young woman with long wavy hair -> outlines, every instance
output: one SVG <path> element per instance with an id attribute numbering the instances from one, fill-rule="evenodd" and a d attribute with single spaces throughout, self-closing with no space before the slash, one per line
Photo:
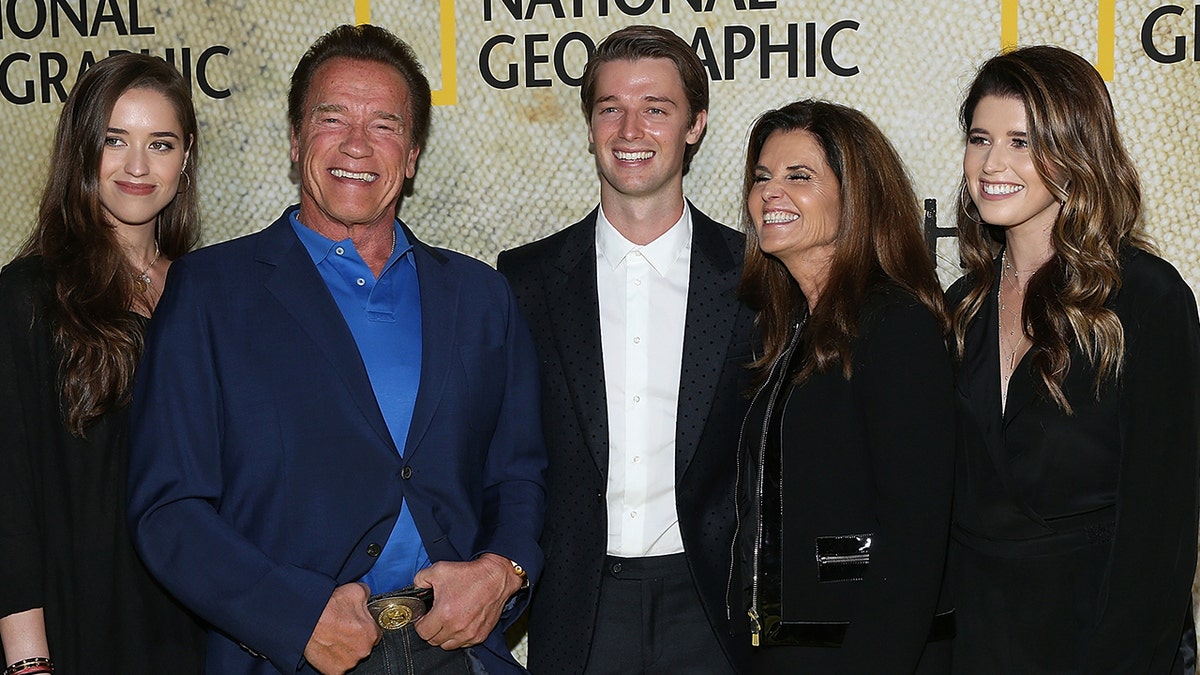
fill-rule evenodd
<path id="1" fill-rule="evenodd" d="M 951 558 L 958 620 L 954 665 L 960 673 L 1188 672 L 1195 659 L 1189 594 L 1196 563 L 1197 479 L 1200 457 L 1200 330 L 1193 293 L 1172 266 L 1154 255 L 1141 230 L 1141 194 L 1137 173 L 1122 143 L 1108 91 L 1098 72 L 1084 58 L 1058 47 L 1034 46 L 992 57 L 978 72 L 960 109 L 965 138 L 964 179 L 958 207 L 960 250 L 967 274 L 948 291 L 957 363 L 959 449 Z"/>

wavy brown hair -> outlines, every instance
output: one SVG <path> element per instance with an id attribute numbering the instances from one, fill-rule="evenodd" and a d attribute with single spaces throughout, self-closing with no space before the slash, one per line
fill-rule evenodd
<path id="1" fill-rule="evenodd" d="M 812 311 L 805 328 L 803 361 L 797 371 L 796 380 L 839 366 L 847 380 L 852 376 L 851 341 L 855 336 L 860 313 L 869 292 L 890 284 L 908 291 L 934 315 L 945 334 L 950 328 L 932 258 L 925 245 L 921 230 L 923 213 L 902 160 L 882 131 L 863 113 L 845 106 L 818 100 L 803 100 L 762 114 L 750 130 L 743 183 L 743 225 L 747 235 L 744 270 L 739 294 L 747 304 L 758 311 L 757 322 L 763 339 L 764 354 L 750 365 L 760 382 L 787 343 L 792 325 L 810 309 L 801 288 L 781 261 L 762 252 L 747 204 L 762 149 L 773 133 L 803 130 L 814 136 L 838 181 L 841 208 L 829 276 L 820 302 Z"/>
<path id="2" fill-rule="evenodd" d="M 158 58 L 140 54 L 118 54 L 97 63 L 80 76 L 64 106 L 57 127 L 48 179 L 42 196 L 36 228 L 18 253 L 18 257 L 40 255 L 53 284 L 53 300 L 50 312 L 52 336 L 61 359 L 58 372 L 63 420 L 71 433 L 81 437 L 96 418 L 129 402 L 134 371 L 143 347 L 143 323 L 130 309 L 138 305 L 138 292 L 131 267 L 114 227 L 107 221 L 99 196 L 99 168 L 111 113 L 117 100 L 128 90 L 145 89 L 161 93 L 173 106 L 189 150 L 179 193 L 158 215 L 155 232 L 161 254 L 172 260 L 195 248 L 199 238 L 199 218 L 196 192 L 198 160 L 197 124 L 188 84 L 173 66 Z"/>
<path id="3" fill-rule="evenodd" d="M 1030 364 L 1041 393 L 1069 414 L 1072 409 L 1061 387 L 1071 365 L 1071 347 L 1076 344 L 1096 370 L 1096 393 L 1106 379 L 1118 377 L 1123 363 L 1124 333 L 1119 317 L 1104 304 L 1121 285 L 1120 249 L 1127 245 L 1153 250 L 1141 231 L 1142 198 L 1138 175 L 1120 137 L 1109 92 L 1099 73 L 1082 57 L 1056 46 L 1030 46 L 995 56 L 981 66 L 960 109 L 960 122 L 965 135 L 970 130 L 976 106 L 987 95 L 1018 100 L 1025 107 L 1030 154 L 1039 177 L 1062 205 L 1052 227 L 1050 259 L 1030 278 L 1022 310 L 1022 322 L 1033 345 Z M 981 221 L 963 183 L 957 207 L 960 256 L 973 284 L 952 314 L 956 353 L 961 354 L 968 325 L 976 317 L 994 283 L 997 258 L 1004 244 L 1004 229 Z"/>

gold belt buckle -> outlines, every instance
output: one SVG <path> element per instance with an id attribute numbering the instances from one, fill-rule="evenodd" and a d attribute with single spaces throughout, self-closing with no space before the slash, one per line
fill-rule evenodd
<path id="1" fill-rule="evenodd" d="M 381 629 L 388 631 L 398 630 L 410 624 L 426 614 L 432 603 L 433 592 L 431 588 L 419 588 L 411 586 L 397 591 L 372 597 L 366 607 Z"/>

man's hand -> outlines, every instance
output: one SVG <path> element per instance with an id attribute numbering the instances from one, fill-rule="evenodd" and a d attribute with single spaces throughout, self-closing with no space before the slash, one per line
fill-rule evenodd
<path id="1" fill-rule="evenodd" d="M 431 611 L 415 623 L 416 633 L 432 645 L 447 650 L 473 646 L 483 642 L 499 620 L 503 608 L 509 597 L 523 586 L 523 579 L 515 573 L 509 560 L 493 553 L 486 553 L 471 562 L 441 561 L 418 572 L 414 579 L 415 586 L 434 588 L 434 603 Z"/>
<path id="2" fill-rule="evenodd" d="M 358 581 L 336 587 L 322 614 L 304 651 L 304 656 L 308 663 L 325 675 L 343 675 L 370 654 L 372 648 L 381 638 L 380 630 L 366 608 L 369 591 L 366 585 Z"/>

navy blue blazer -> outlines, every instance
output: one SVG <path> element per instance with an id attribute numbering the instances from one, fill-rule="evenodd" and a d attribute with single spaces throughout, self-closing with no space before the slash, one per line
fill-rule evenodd
<path id="1" fill-rule="evenodd" d="M 135 543 L 148 568 L 174 595 L 212 625 L 207 648 L 208 673 L 314 672 L 301 655 L 333 589 L 367 573 L 389 536 L 405 497 L 431 561 L 463 561 L 491 551 L 521 563 L 535 584 L 544 563 L 538 541 L 543 524 L 545 449 L 539 429 L 540 400 L 537 363 L 529 332 L 506 281 L 487 265 L 462 255 L 414 242 L 422 308 L 422 368 L 413 418 L 402 458 L 387 430 L 350 331 L 312 261 L 287 220 L 291 209 L 264 231 L 198 251 L 176 261 L 147 335 L 145 355 L 137 376 L 132 411 L 129 516 Z M 519 593 L 477 655 L 492 673 L 519 672 L 501 633 L 523 609 L 529 593 Z"/>

